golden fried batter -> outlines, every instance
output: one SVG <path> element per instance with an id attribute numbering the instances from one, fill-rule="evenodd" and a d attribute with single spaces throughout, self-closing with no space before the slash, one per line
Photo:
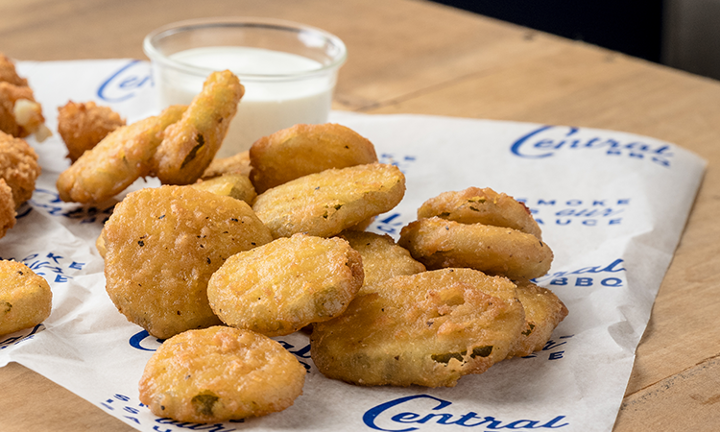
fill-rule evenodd
<path id="1" fill-rule="evenodd" d="M 408 249 L 413 257 L 424 264 L 430 269 L 453 267 L 464 267 L 473 268 L 487 273 L 506 276 L 512 279 L 530 279 L 542 276 L 550 269 L 553 257 L 551 249 L 535 236 L 512 229 L 479 224 L 465 224 L 435 217 L 412 222 L 401 230 L 398 244 Z"/>
<path id="2" fill-rule="evenodd" d="M 104 227 L 106 290 L 116 306 L 129 320 L 143 327 L 152 335 L 162 339 L 190 329 L 210 326 L 221 322 L 210 309 L 207 298 L 207 281 L 226 259 L 238 252 L 268 243 L 272 240 L 270 233 L 245 202 L 189 187 L 177 186 L 164 186 L 144 189 L 128 194 L 117 206 Z"/>
<path id="3" fill-rule="evenodd" d="M 154 157 L 155 173 L 163 184 L 187 184 L 195 182 L 200 177 L 211 162 L 222 144 L 231 121 L 237 110 L 237 106 L 244 93 L 244 88 L 234 74 L 227 70 L 222 72 L 213 72 L 204 83 L 202 91 L 195 97 L 180 121 L 168 127 Z"/>
<path id="4" fill-rule="evenodd" d="M 211 178 L 206 180 L 200 180 L 196 183 L 189 185 L 189 187 L 193 187 L 211 192 L 218 195 L 229 196 L 233 198 L 242 200 L 251 205 L 252 205 L 257 195 L 252 184 L 247 176 L 240 174 L 225 174 L 218 177 Z"/>
<path id="5" fill-rule="evenodd" d="M 402 200 L 405 190 L 405 177 L 396 166 L 375 163 L 339 169 L 330 169 L 293 180 L 271 189 L 258 196 L 253 206 L 258 216 L 270 229 L 274 237 L 288 237 L 295 233 L 303 233 L 325 237 L 333 236 L 370 218 L 390 210 Z"/>
<path id="6" fill-rule="evenodd" d="M 27 80 L 21 77 L 17 74 L 15 66 L 13 62 L 7 57 L 4 54 L 0 53 L 0 82 L 7 82 L 16 86 L 22 87 L 26 87 L 28 84 Z"/>
<path id="7" fill-rule="evenodd" d="M 261 138 L 253 144 L 249 151 L 252 169 L 250 177 L 257 191 L 261 193 L 271 188 L 303 176 L 333 168 L 341 168 L 377 162 L 377 156 L 372 143 L 352 130 L 344 126 L 329 123 L 315 125 L 299 124 L 287 129 L 281 130 L 271 135 Z"/>
<path id="8" fill-rule="evenodd" d="M 44 118 L 42 114 L 41 106 L 35 101 L 32 89 L 26 86 L 18 86 L 5 82 L 0 82 L 0 131 L 4 132 L 16 137 L 25 137 L 38 130 L 44 125 Z"/>
<path id="9" fill-rule="evenodd" d="M 214 158 L 201 177 L 203 180 L 212 178 L 227 174 L 241 174 L 249 177 L 251 169 L 249 155 L 249 151 L 244 151 L 229 157 L 223 158 Z"/>
<path id="10" fill-rule="evenodd" d="M 208 296 L 211 307 L 223 322 L 234 327 L 249 329 L 268 336 L 279 336 L 292 333 L 309 324 L 328 320 L 342 313 L 363 283 L 363 269 L 361 255 L 351 248 L 347 241 L 337 238 L 328 239 L 300 234 L 296 234 L 289 238 L 282 238 L 260 247 L 231 256 L 211 278 L 208 284 Z"/>
<path id="11" fill-rule="evenodd" d="M 488 276 L 472 269 L 444 269 L 411 275 L 397 276 L 375 285 L 375 293 L 356 297 L 342 316 L 329 321 L 315 324 L 311 337 L 311 355 L 316 366 L 325 376 L 361 385 L 388 385 L 454 386 L 461 375 L 482 373 L 495 363 L 505 358 L 524 325 L 524 311 L 516 296 L 514 284 L 506 278 Z"/>
<path id="12" fill-rule="evenodd" d="M 413 259 L 408 251 L 396 244 L 390 235 L 381 235 L 369 232 L 345 230 L 338 236 L 347 240 L 352 248 L 359 252 L 362 258 L 363 268 L 365 274 L 363 285 L 357 295 L 373 293 L 373 285 L 395 276 L 415 274 L 427 270 L 423 264 Z"/>
<path id="13" fill-rule="evenodd" d="M 110 108 L 105 106 L 98 106 L 92 101 L 85 103 L 76 103 L 70 100 L 65 106 L 58 108 L 58 130 L 68 150 L 68 157 L 73 163 L 86 151 L 94 147 L 112 131 L 126 124 L 125 120 Z"/>
<path id="14" fill-rule="evenodd" d="M 147 363 L 139 385 L 139 398 L 155 415 L 183 422 L 212 423 L 263 415 L 284 410 L 302 393 L 306 372 L 297 359 L 277 342 L 264 336 L 249 331 L 219 326 L 206 329 L 186 331 L 164 342 Z"/>
<path id="15" fill-rule="evenodd" d="M 169 125 L 178 121 L 186 110 L 186 106 L 177 105 L 169 107 L 160 114 L 117 129 L 108 135 L 92 149 L 86 152 L 66 170 L 60 174 L 56 184 L 61 199 L 66 202 L 95 203 L 111 198 L 125 189 L 140 177 L 145 177 L 151 173 L 153 155 L 163 139 L 163 132 Z"/>
<path id="16" fill-rule="evenodd" d="M 508 354 L 508 357 L 520 357 L 529 355 L 533 352 L 541 350 L 550 338 L 553 331 L 557 326 L 567 315 L 568 311 L 564 304 L 552 291 L 538 286 L 528 281 L 524 281 L 517 284 L 518 298 L 524 307 L 525 315 L 525 325 L 523 330 Z"/>
<path id="17" fill-rule="evenodd" d="M 14 227 L 16 222 L 16 214 L 14 200 L 12 196 L 12 189 L 7 184 L 4 179 L 0 178 L 0 238 L 4 237 L 8 230 Z"/>
<path id="18" fill-rule="evenodd" d="M 21 263 L 7 260 L 0 260 L 0 336 L 37 325 L 49 317 L 52 306 L 52 293 L 49 285 L 46 280 Z"/>
<path id="19" fill-rule="evenodd" d="M 535 236 L 541 240 L 541 230 L 528 209 L 524 204 L 503 193 L 499 194 L 490 188 L 479 189 L 473 186 L 462 191 L 445 192 L 424 202 L 417 211 L 418 218 L 429 218 L 435 216 L 445 219 L 467 224 L 479 223 L 493 226 L 513 228 Z"/>
<path id="20" fill-rule="evenodd" d="M 35 151 L 25 140 L 13 137 L 0 131 L 0 178 L 3 178 L 12 190 L 14 205 L 16 209 L 31 198 L 35 188 L 35 183 L 38 177 L 41 173 L 41 167 L 37 164 L 38 157 Z"/>

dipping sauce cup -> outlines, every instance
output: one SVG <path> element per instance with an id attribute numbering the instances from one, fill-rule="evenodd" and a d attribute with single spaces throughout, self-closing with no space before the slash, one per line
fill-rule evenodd
<path id="1" fill-rule="evenodd" d="M 340 39 L 320 29 L 288 21 L 259 18 L 211 18 L 184 21 L 164 26 L 147 35 L 144 41 L 144 51 L 151 61 L 154 81 L 162 108 L 175 104 L 189 104 L 195 95 L 199 93 L 206 78 L 212 71 L 229 69 L 238 76 L 245 92 L 217 157 L 227 157 L 248 149 L 259 138 L 299 123 L 316 124 L 326 122 L 331 108 L 332 96 L 339 68 L 346 61 L 346 47 Z"/>

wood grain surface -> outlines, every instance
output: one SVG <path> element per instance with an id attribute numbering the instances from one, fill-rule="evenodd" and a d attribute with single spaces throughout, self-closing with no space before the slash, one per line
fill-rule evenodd
<path id="1" fill-rule="evenodd" d="M 257 16 L 288 19 L 319 27 L 339 36 L 348 46 L 349 58 L 340 75 L 333 108 L 368 113 L 416 113 L 571 125 L 627 131 L 669 141 L 696 152 L 710 163 L 677 252 L 657 295 L 650 322 L 637 350 L 637 358 L 614 430 L 618 432 L 671 430 L 716 431 L 720 420 L 720 327 L 714 323 L 720 309 L 720 224 L 715 220 L 720 211 L 720 83 L 582 43 L 571 41 L 424 1 L 396 0 L 280 0 L 252 1 L 74 0 L 0 0 L 0 52 L 19 60 L 61 60 L 129 57 L 145 59 L 141 46 L 144 35 L 163 24 L 189 18 L 228 15 Z M 100 430 L 109 432 L 134 430 L 87 402 L 21 365 L 12 364 L 0 370 L 0 428 L 3 432 Z M 668 195 L 667 206 L 673 206 L 673 197 Z"/>

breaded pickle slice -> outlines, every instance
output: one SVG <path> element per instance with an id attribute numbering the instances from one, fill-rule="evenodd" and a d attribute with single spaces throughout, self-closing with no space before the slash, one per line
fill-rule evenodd
<path id="1" fill-rule="evenodd" d="M 464 190 L 445 192 L 423 203 L 417 212 L 418 218 L 428 218 L 436 216 L 445 219 L 467 224 L 477 223 L 495 226 L 512 228 L 535 236 L 541 240 L 541 229 L 532 216 L 528 208 L 522 203 L 503 193 L 498 193 L 489 188 L 470 187 Z"/>
<path id="2" fill-rule="evenodd" d="M 291 236 L 296 233 L 302 233 L 329 238 L 372 217 L 390 210 L 402 200 L 405 190 L 405 177 L 397 167 L 387 164 L 374 163 L 339 169 L 332 169 L 298 178 L 266 191 L 258 196 L 253 207 L 258 216 L 270 229 L 274 238 Z"/>
<path id="3" fill-rule="evenodd" d="M 36 274 L 24 264 L 9 260 L 0 260 L 0 335 L 7 334 L 37 325 L 49 317 L 52 306 L 52 294 L 50 286 L 44 278 Z"/>
<path id="4" fill-rule="evenodd" d="M 245 201 L 247 204 L 252 205 L 257 195 L 252 184 L 247 176 L 240 174 L 223 174 L 223 175 L 194 183 L 188 186 L 207 191 L 218 195 L 229 196 L 233 198 Z"/>
<path id="5" fill-rule="evenodd" d="M 419 385 L 431 387 L 454 386 L 462 375 L 483 373 L 495 363 L 505 358 L 524 325 L 524 311 L 516 296 L 515 284 L 503 277 L 492 277 L 471 269 L 444 269 L 411 275 L 397 276 L 375 285 L 375 293 L 356 297 L 342 316 L 326 322 L 315 324 L 311 337 L 311 353 L 313 361 L 321 372 L 328 377 L 360 385 L 391 385 L 400 386 Z"/>
<path id="6" fill-rule="evenodd" d="M 466 267 L 497 275 L 503 275 L 511 279 L 530 279 L 542 276 L 550 269 L 553 257 L 551 249 L 535 236 L 514 229 L 478 224 L 465 224 L 435 217 L 414 221 L 402 229 L 398 244 L 408 249 L 414 258 L 424 264 L 430 269 L 453 267 Z"/>
<path id="7" fill-rule="evenodd" d="M 361 256 L 344 240 L 337 238 L 329 239 L 301 234 L 296 234 L 289 238 L 281 238 L 254 249 L 236 254 L 229 258 L 211 278 L 208 285 L 208 296 L 212 309 L 225 323 L 234 327 L 249 329 L 269 336 L 278 336 L 292 333 L 311 323 L 329 320 L 343 312 L 362 285 L 363 273 Z"/>
<path id="8" fill-rule="evenodd" d="M 158 188 L 143 189 L 129 194 L 116 208 L 104 227 L 102 235 L 104 240 L 106 288 L 109 296 L 116 306 L 129 320 L 145 328 L 151 335 L 163 339 L 189 329 L 211 326 L 220 322 L 209 306 L 206 292 L 208 279 L 228 258 L 236 253 L 262 245 L 272 240 L 270 233 L 245 202 L 184 186 L 163 186 Z"/>
<path id="9" fill-rule="evenodd" d="M 554 329 L 568 314 L 568 310 L 561 300 L 550 290 L 536 285 L 528 281 L 517 282 L 518 298 L 524 307 L 526 320 L 524 329 L 508 355 L 508 357 L 520 357 L 529 355 L 533 352 L 541 350 L 550 338 Z"/>
<path id="10" fill-rule="evenodd" d="M 394 240 L 388 234 L 382 235 L 370 232 L 345 230 L 338 236 L 347 240 L 352 248 L 359 252 L 362 258 L 363 268 L 365 274 L 363 285 L 357 295 L 372 293 L 373 285 L 395 276 L 415 274 L 427 270 L 423 264 L 413 259 L 408 251 L 396 244 Z"/>
<path id="11" fill-rule="evenodd" d="M 249 331 L 221 326 L 215 326 L 207 329 L 186 331 L 165 341 L 149 360 L 139 384 L 139 398 L 155 415 L 183 422 L 212 423 L 263 415 L 283 410 L 292 405 L 294 401 L 302 392 L 306 371 L 296 358 L 277 342 L 264 336 Z"/>
<path id="12" fill-rule="evenodd" d="M 324 124 L 300 124 L 279 131 L 256 141 L 249 150 L 252 169 L 250 177 L 258 192 L 261 193 L 271 188 L 303 176 L 333 168 L 342 168 L 357 165 L 374 163 L 378 161 L 374 146 L 371 142 L 351 129 L 338 124 L 328 123 Z"/>

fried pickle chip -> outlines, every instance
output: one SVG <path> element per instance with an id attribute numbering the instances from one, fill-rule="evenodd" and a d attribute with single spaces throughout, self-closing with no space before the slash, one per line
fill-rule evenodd
<path id="1" fill-rule="evenodd" d="M 200 178 L 204 180 L 220 176 L 226 174 L 241 174 L 246 176 L 250 175 L 251 168 L 250 164 L 249 151 L 243 151 L 229 157 L 223 158 L 214 158 L 208 167 L 207 167 Z"/>
<path id="2" fill-rule="evenodd" d="M 454 386 L 462 375 L 483 373 L 495 363 L 505 358 L 524 325 L 524 310 L 516 296 L 515 284 L 503 277 L 492 277 L 471 269 L 445 269 L 409 275 L 397 276 L 375 285 L 375 292 L 356 297 L 345 312 L 337 318 L 326 322 L 315 324 L 311 337 L 311 355 L 316 366 L 327 377 L 361 385 L 392 385 L 399 386 L 420 385 L 429 387 Z"/>
<path id="3" fill-rule="evenodd" d="M 530 279 L 542 276 L 550 269 L 553 257 L 551 249 L 535 236 L 514 229 L 478 224 L 464 224 L 435 217 L 414 221 L 403 228 L 400 234 L 399 245 L 408 249 L 413 257 L 431 269 L 454 267 L 466 267 L 497 275 L 503 275 L 513 279 Z"/>
<path id="4" fill-rule="evenodd" d="M 69 100 L 66 105 L 58 108 L 58 131 L 68 150 L 68 157 L 73 163 L 86 151 L 94 147 L 111 132 L 120 127 L 126 125 L 126 121 L 110 108 L 105 106 L 98 106 L 92 101 L 85 103 L 76 103 Z"/>
<path id="5" fill-rule="evenodd" d="M 168 127 L 154 157 L 155 173 L 163 184 L 187 184 L 195 182 L 204 172 L 221 146 L 231 121 L 237 110 L 238 104 L 244 93 L 244 88 L 235 75 L 227 71 L 213 72 L 206 80 L 201 91 L 194 99 L 180 121 Z"/>
<path id="6" fill-rule="evenodd" d="M 106 291 L 119 311 L 131 321 L 145 328 L 151 335 L 163 339 L 189 329 L 211 326 L 220 323 L 208 304 L 207 295 L 207 281 L 226 259 L 238 252 L 251 249 L 272 241 L 270 233 L 245 202 L 189 187 L 177 186 L 163 186 L 158 188 L 143 189 L 129 194 L 117 206 L 104 227 Z"/>
<path id="7" fill-rule="evenodd" d="M 395 276 L 415 274 L 427 270 L 423 264 L 413 259 L 408 251 L 396 244 L 392 237 L 386 234 L 381 235 L 370 232 L 350 231 L 345 230 L 339 236 L 347 240 L 352 248 L 359 252 L 362 258 L 364 277 L 363 285 L 356 295 L 367 294 L 373 292 L 373 285 Z"/>
<path id="8" fill-rule="evenodd" d="M 328 123 L 315 125 L 299 124 L 259 139 L 252 146 L 249 151 L 252 170 L 249 176 L 257 191 L 261 193 L 271 188 L 303 176 L 333 168 L 341 168 L 377 162 L 378 160 L 373 144 L 368 140 L 347 127 L 336 124 Z"/>
<path id="9" fill-rule="evenodd" d="M 483 188 L 471 187 L 461 191 L 445 192 L 424 202 L 417 212 L 418 218 L 428 218 L 436 216 L 445 219 L 467 224 L 477 223 L 495 226 L 512 228 L 535 236 L 541 240 L 541 230 L 528 209 L 524 204 L 503 193 L 498 193 L 490 188 Z"/>
<path id="10" fill-rule="evenodd" d="M 553 331 L 557 326 L 568 314 L 568 310 L 561 300 L 550 290 L 540 287 L 529 281 L 517 282 L 518 298 L 525 309 L 525 325 L 523 330 L 510 351 L 507 357 L 521 357 L 529 355 L 533 352 L 541 350 L 550 338 Z"/>
<path id="11" fill-rule="evenodd" d="M 231 256 L 212 276 L 208 284 L 208 297 L 213 310 L 223 322 L 234 327 L 249 329 L 268 336 L 279 336 L 292 333 L 311 323 L 326 321 L 342 313 L 354 297 L 363 282 L 363 270 L 361 255 L 349 246 L 347 241 L 337 238 L 329 239 L 301 234 L 296 234 L 289 238 L 281 238 L 263 246 Z"/>
<path id="12" fill-rule="evenodd" d="M 148 176 L 152 169 L 152 159 L 163 138 L 163 133 L 168 126 L 178 121 L 188 106 L 177 105 L 169 107 L 157 116 L 153 116 L 114 130 L 92 149 L 83 153 L 81 157 L 60 175 L 56 183 L 60 198 L 65 202 L 95 203 L 111 198 L 125 189 L 140 177 Z"/>
<path id="13" fill-rule="evenodd" d="M 252 184 L 247 176 L 240 174 L 226 174 L 194 183 L 188 186 L 220 195 L 227 196 L 244 201 L 250 205 L 252 205 L 257 195 Z"/>
<path id="14" fill-rule="evenodd" d="M 253 206 L 258 216 L 270 229 L 274 237 L 288 237 L 295 233 L 303 233 L 324 237 L 333 236 L 370 218 L 394 208 L 403 198 L 405 190 L 405 177 L 397 167 L 386 164 L 375 163 L 339 169 L 330 169 L 293 180 L 271 189 L 259 195 Z"/>
<path id="15" fill-rule="evenodd" d="M 6 260 L 0 260 L 0 336 L 37 325 L 49 317 L 52 306 L 52 294 L 50 286 L 44 278 L 36 274 L 29 268 L 22 263 Z"/>
<path id="16" fill-rule="evenodd" d="M 41 168 L 37 162 L 38 157 L 35 151 L 25 140 L 0 132 L 0 178 L 3 178 L 7 184 L 12 190 L 14 205 L 16 209 L 31 198 L 35 189 L 35 184 L 38 177 L 41 173 Z"/>
<path id="17" fill-rule="evenodd" d="M 250 331 L 220 326 L 215 326 L 201 330 L 190 330 L 175 336 L 163 343 L 147 363 L 139 385 L 139 399 L 157 416 L 184 422 L 211 423 L 263 415 L 284 410 L 302 393 L 306 371 L 296 358 L 277 342 L 264 336 Z"/>

